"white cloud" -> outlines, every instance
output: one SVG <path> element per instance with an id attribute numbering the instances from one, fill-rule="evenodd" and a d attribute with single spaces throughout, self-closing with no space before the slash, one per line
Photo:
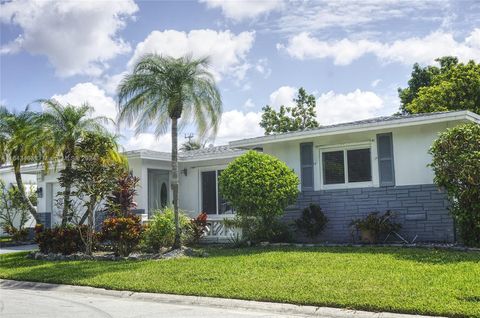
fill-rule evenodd
<path id="1" fill-rule="evenodd" d="M 140 134 L 129 137 L 126 141 L 123 146 L 124 146 L 125 150 L 133 150 L 146 149 L 156 151 L 171 152 L 171 134 L 169 133 L 157 137 L 152 133 L 140 133 Z M 184 142 L 180 140 L 179 143 Z"/>
<path id="2" fill-rule="evenodd" d="M 243 106 L 243 107 L 248 109 L 253 108 L 256 106 L 252 99 L 250 98 L 248 98 L 245 102 Z"/>
<path id="3" fill-rule="evenodd" d="M 144 41 L 138 44 L 133 55 L 128 64 L 130 68 L 143 55 L 149 53 L 154 53 L 171 56 L 177 58 L 189 54 L 195 57 L 202 57 L 209 56 L 211 59 L 212 72 L 218 80 L 223 76 L 231 76 L 236 79 L 243 79 L 247 70 L 251 67 L 246 60 L 246 56 L 253 44 L 255 37 L 255 32 L 242 32 L 236 35 L 230 31 L 216 31 L 208 29 L 201 29 L 199 30 L 193 30 L 188 33 L 174 30 L 156 31 L 151 32 Z"/>
<path id="4" fill-rule="evenodd" d="M 254 137 L 263 135 L 264 131 L 259 125 L 261 118 L 261 112 L 249 112 L 245 113 L 235 110 L 223 112 L 222 118 L 217 135 L 215 139 L 215 144 L 225 144 L 232 140 Z"/>
<path id="5" fill-rule="evenodd" d="M 371 84 L 372 87 L 376 87 L 383 81 L 380 79 L 376 79 L 372 81 Z"/>
<path id="6" fill-rule="evenodd" d="M 346 94 L 339 94 L 332 91 L 322 94 L 320 96 L 317 100 L 317 108 L 316 106 L 317 117 L 320 124 L 324 125 L 342 122 L 346 122 L 370 118 L 377 116 L 377 114 L 384 106 L 384 102 L 379 96 L 372 92 L 368 91 L 362 91 L 358 89 Z"/>
<path id="7" fill-rule="evenodd" d="M 207 8 L 220 8 L 223 14 L 226 18 L 231 19 L 237 22 L 248 19 L 253 19 L 266 14 L 272 11 L 282 9 L 284 6 L 284 0 L 255 0 L 243 1 L 221 0 L 201 0 L 199 1 L 207 4 Z"/>
<path id="8" fill-rule="evenodd" d="M 138 9 L 137 5 L 131 0 L 107 1 L 37 1 L 21 0 L 3 3 L 0 12 L 0 22 L 19 26 L 23 31 L 16 39 L 2 46 L 0 50 L 1 54 L 12 53 L 24 50 L 32 54 L 45 55 L 53 66 L 59 76 L 70 76 L 78 74 L 99 75 L 104 69 L 108 67 L 107 62 L 118 55 L 130 51 L 130 46 L 117 33 L 124 27 L 127 19 L 131 17 Z"/>
<path id="9" fill-rule="evenodd" d="M 80 105 L 86 102 L 94 108 L 93 116 L 104 116 L 115 120 L 117 115 L 116 102 L 112 97 L 106 95 L 105 91 L 101 89 L 93 83 L 87 82 L 77 84 L 73 87 L 65 94 L 61 94 L 53 95 L 52 98 L 62 103 L 76 105 Z"/>
<path id="10" fill-rule="evenodd" d="M 480 29 L 476 28 L 464 41 L 456 41 L 452 33 L 434 32 L 422 38 L 417 37 L 413 37 L 388 43 L 384 43 L 379 41 L 342 39 L 338 41 L 322 41 L 317 39 L 307 32 L 303 32 L 290 38 L 286 46 L 282 44 L 277 44 L 278 50 L 284 50 L 291 56 L 300 60 L 309 59 L 314 59 L 333 58 L 335 65 L 347 65 L 351 63 L 355 60 L 367 54 L 372 54 L 384 62 L 397 62 L 409 65 L 418 62 L 424 64 L 433 63 L 435 59 L 442 56 L 451 55 L 457 56 L 460 60 L 465 61 L 472 59 L 480 61 Z"/>
<path id="11" fill-rule="evenodd" d="M 283 86 L 278 89 L 270 94 L 270 106 L 277 110 L 279 109 L 281 105 L 288 106 L 293 106 L 296 104 L 293 100 L 296 96 L 298 89 L 294 87 L 288 86 Z"/>
<path id="12" fill-rule="evenodd" d="M 322 31 L 328 29 L 338 28 L 343 32 L 354 33 L 358 32 L 358 28 L 385 21 L 393 22 L 395 19 L 408 18 L 416 21 L 425 20 L 437 20 L 444 19 L 449 9 L 450 5 L 448 1 L 425 0 L 421 1 L 377 0 L 351 1 L 339 1 L 317 0 L 315 1 L 292 1 L 288 2 L 280 17 L 274 21 L 268 21 L 268 27 L 281 32 L 286 33 L 296 34 L 301 31 L 314 32 Z"/>

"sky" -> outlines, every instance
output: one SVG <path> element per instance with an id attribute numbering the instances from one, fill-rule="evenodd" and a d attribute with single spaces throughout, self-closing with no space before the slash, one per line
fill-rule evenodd
<path id="1" fill-rule="evenodd" d="M 378 0 L 350 1 L 266 0 L 235 1 L 229 0 L 172 1 L 96 0 L 33 1 L 29 0 L 9 1 L 0 0 L 0 103 L 13 111 L 21 111 L 28 105 L 39 112 L 43 107 L 33 101 L 45 98 L 54 98 L 61 102 L 77 105 L 87 102 L 94 108 L 93 116 L 99 115 L 116 118 L 116 86 L 143 54 L 154 53 L 178 57 L 188 54 L 198 57 L 210 56 L 211 69 L 222 95 L 223 113 L 217 137 L 207 142 L 220 145 L 229 141 L 263 135 L 263 130 L 259 126 L 262 107 L 268 104 L 277 109 L 282 105 L 290 105 L 300 86 L 316 96 L 318 121 L 323 125 L 394 114 L 399 108 L 397 88 L 406 87 L 414 62 L 422 65 L 435 64 L 435 58 L 453 54 L 463 61 L 474 60 L 480 63 L 480 2 L 463 0 L 451 1 L 416 1 Z M 145 148 L 160 151 L 169 151 L 171 134 L 156 136 L 149 131 L 135 135 L 132 128 L 124 125 L 115 130 L 122 136 L 120 141 L 125 150 Z M 194 126 L 188 124 L 180 136 L 180 142 L 184 141 L 184 134 L 195 133 Z"/>

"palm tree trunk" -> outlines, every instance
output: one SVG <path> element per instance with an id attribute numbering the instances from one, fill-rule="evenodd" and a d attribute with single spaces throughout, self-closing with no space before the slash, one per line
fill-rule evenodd
<path id="1" fill-rule="evenodd" d="M 62 225 L 62 226 L 66 226 L 66 225 L 70 220 L 70 208 L 71 204 L 70 199 L 71 194 L 72 176 L 71 171 L 72 173 L 73 161 L 73 152 L 67 145 L 64 155 L 64 162 L 65 166 L 64 169 L 66 176 L 64 183 L 65 183 L 63 198 Z"/>
<path id="2" fill-rule="evenodd" d="M 21 196 L 23 200 L 26 204 L 30 212 L 38 224 L 42 223 L 41 222 L 38 215 L 36 208 L 31 202 L 26 194 L 21 174 L 21 165 L 20 161 L 16 160 L 13 161 L 14 168 L 14 172 L 18 189 Z"/>
<path id="3" fill-rule="evenodd" d="M 179 197 L 178 190 L 179 187 L 178 174 L 178 118 L 172 118 L 172 126 L 171 130 L 172 136 L 172 180 L 171 184 L 173 195 L 174 221 L 175 219 L 175 238 L 174 243 L 172 247 L 173 249 L 180 248 L 181 244 L 181 236 L 179 223 L 178 198 Z"/>

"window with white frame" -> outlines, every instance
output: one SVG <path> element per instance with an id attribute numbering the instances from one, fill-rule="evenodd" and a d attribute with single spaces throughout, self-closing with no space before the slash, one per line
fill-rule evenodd
<path id="1" fill-rule="evenodd" d="M 372 182 L 372 172 L 371 147 L 358 148 L 329 150 L 321 150 L 322 176 L 322 182 L 324 186 L 344 185 L 355 184 L 364 184 Z"/>
<path id="2" fill-rule="evenodd" d="M 232 207 L 221 195 L 219 189 L 218 182 L 220 174 L 224 170 L 213 170 L 209 171 L 201 171 L 201 189 L 202 211 L 208 214 L 212 215 L 221 214 L 233 214 L 234 212 Z"/>

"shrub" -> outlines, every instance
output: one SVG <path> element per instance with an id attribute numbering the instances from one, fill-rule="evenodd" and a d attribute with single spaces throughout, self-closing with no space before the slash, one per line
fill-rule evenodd
<path id="1" fill-rule="evenodd" d="M 12 226 L 6 225 L 3 228 L 4 232 L 9 235 L 10 235 L 12 240 L 15 241 L 26 241 L 28 238 L 28 229 L 24 228 L 22 228 L 18 229 Z"/>
<path id="2" fill-rule="evenodd" d="M 173 208 L 167 207 L 162 210 L 155 212 L 146 229 L 143 238 L 142 246 L 146 251 L 153 252 L 158 252 L 163 247 L 167 247 L 169 248 L 173 245 L 175 237 L 175 230 L 174 213 Z M 182 241 L 184 240 L 188 241 L 190 233 L 189 224 L 190 226 L 190 219 L 179 211 L 179 223 L 182 235 Z"/>
<path id="3" fill-rule="evenodd" d="M 377 243 L 379 239 L 382 235 L 387 235 L 393 231 L 397 231 L 401 228 L 400 224 L 392 222 L 392 218 L 394 217 L 394 213 L 389 210 L 382 215 L 379 214 L 379 212 L 372 212 L 362 219 L 356 219 L 351 222 L 351 226 L 360 232 L 362 241 L 369 243 Z"/>
<path id="4" fill-rule="evenodd" d="M 273 243 L 288 242 L 292 241 L 292 234 L 289 228 L 289 225 L 275 218 L 269 223 L 262 222 L 261 219 L 254 217 L 236 217 L 233 219 L 225 220 L 224 223 L 226 227 L 238 228 L 242 229 L 242 240 L 245 242 L 255 243 L 268 241 Z M 238 240 L 237 236 L 234 240 Z"/>
<path id="5" fill-rule="evenodd" d="M 63 227 L 58 226 L 50 229 L 44 229 L 41 224 L 37 224 L 35 228 L 35 241 L 39 246 L 39 250 L 43 253 L 53 253 L 70 254 L 78 252 L 85 252 L 85 245 L 82 239 L 81 232 L 79 231 L 87 232 L 87 226 L 85 225 L 79 226 L 67 225 Z"/>
<path id="6" fill-rule="evenodd" d="M 205 212 L 201 212 L 197 217 L 190 220 L 190 234 L 191 242 L 194 244 L 198 244 L 201 238 L 206 234 L 208 229 L 207 224 L 207 220 L 208 216 Z"/>
<path id="7" fill-rule="evenodd" d="M 137 205 L 134 199 L 137 194 L 137 190 L 136 189 L 140 181 L 138 177 L 134 176 L 132 172 L 125 172 L 117 178 L 117 183 L 114 189 L 111 194 L 107 197 L 106 206 L 107 213 L 111 216 L 124 217 L 130 214 L 132 209 L 136 209 Z"/>
<path id="8" fill-rule="evenodd" d="M 121 256 L 128 256 L 137 246 L 140 241 L 143 228 L 140 218 L 134 215 L 123 217 L 110 217 L 104 220 L 102 227 L 102 241 L 109 241 L 115 254 Z"/>
<path id="9" fill-rule="evenodd" d="M 315 204 L 311 204 L 303 210 L 301 218 L 297 219 L 295 222 L 297 229 L 305 234 L 309 239 L 313 239 L 319 235 L 323 230 L 325 226 L 328 221 L 327 217 L 326 217 L 319 206 Z"/>
<path id="10" fill-rule="evenodd" d="M 284 213 L 284 209 L 290 204 L 294 203 L 299 193 L 298 188 L 299 180 L 295 173 L 283 162 L 272 156 L 254 151 L 250 151 L 245 154 L 232 161 L 219 177 L 219 185 L 222 196 L 236 208 L 238 223 L 249 228 L 242 228 L 244 234 L 263 232 L 268 235 L 263 237 L 267 240 L 277 239 L 278 229 L 273 228 L 277 226 L 283 227 L 282 232 L 285 227 L 278 221 L 278 217 Z M 270 233 L 273 237 L 269 238 Z M 256 220 L 253 223 L 252 218 Z M 255 225 L 257 229 L 252 228 Z"/>
<path id="11" fill-rule="evenodd" d="M 435 173 L 434 181 L 437 185 L 445 189 L 450 200 L 450 211 L 457 225 L 460 237 L 464 244 L 471 246 L 480 246 L 480 125 L 473 123 L 462 125 L 452 128 L 441 134 L 430 149 L 430 153 L 433 157 L 431 165 Z"/>

